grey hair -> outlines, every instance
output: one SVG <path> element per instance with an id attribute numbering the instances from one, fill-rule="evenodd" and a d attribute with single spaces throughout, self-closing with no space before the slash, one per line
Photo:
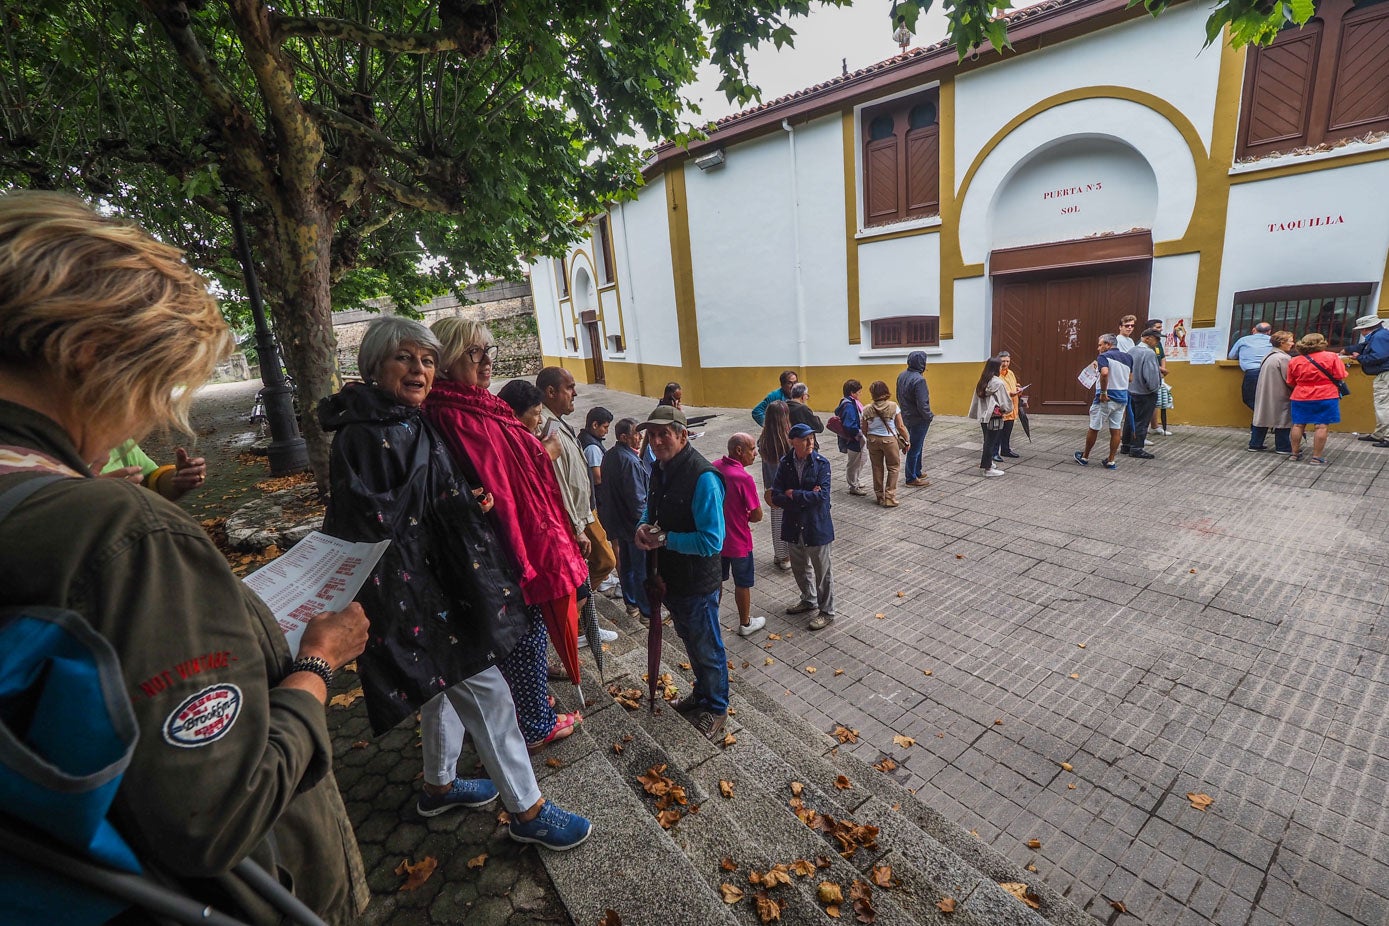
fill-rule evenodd
<path id="1" fill-rule="evenodd" d="M 405 343 L 413 343 L 433 351 L 437 363 L 442 348 L 438 338 L 421 322 L 398 316 L 385 316 L 373 320 L 369 325 L 360 345 L 358 355 L 358 371 L 363 380 L 369 383 L 374 382 L 381 365 Z"/>
<path id="2" fill-rule="evenodd" d="M 790 398 L 804 398 L 808 393 L 808 385 L 802 382 L 797 382 L 792 388 L 790 394 Z"/>
<path id="3" fill-rule="evenodd" d="M 1255 329 L 1256 333 L 1267 334 L 1273 330 L 1271 324 L 1267 322 L 1260 322 L 1256 324 Z"/>
<path id="4" fill-rule="evenodd" d="M 1005 350 L 997 352 L 996 356 L 1001 359 L 1004 358 L 1011 358 L 1010 351 Z"/>
<path id="5" fill-rule="evenodd" d="M 1111 346 L 1111 347 L 1117 345 L 1117 336 L 1114 334 L 1107 333 L 1099 336 L 1099 340 Z"/>

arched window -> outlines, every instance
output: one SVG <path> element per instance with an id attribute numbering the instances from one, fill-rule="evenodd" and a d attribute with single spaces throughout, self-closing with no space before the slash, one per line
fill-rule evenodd
<path id="1" fill-rule="evenodd" d="M 863 110 L 863 123 L 866 127 L 863 156 L 865 226 L 876 226 L 939 214 L 939 150 L 938 91 L 934 89 Z"/>

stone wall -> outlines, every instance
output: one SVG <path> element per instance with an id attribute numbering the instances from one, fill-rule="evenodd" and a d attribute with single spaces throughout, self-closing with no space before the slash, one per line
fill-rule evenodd
<path id="1" fill-rule="evenodd" d="M 418 308 L 426 326 L 443 317 L 460 317 L 480 320 L 489 324 L 501 349 L 497 364 L 497 375 L 515 376 L 536 373 L 540 368 L 540 346 L 534 323 L 534 304 L 528 279 L 521 282 L 498 281 L 486 286 L 478 285 L 467 287 L 462 300 L 452 294 L 441 296 Z M 344 378 L 357 376 L 357 352 L 367 327 L 373 319 L 392 310 L 391 302 L 384 300 L 373 300 L 374 310 L 353 310 L 334 313 L 333 319 L 339 368 Z"/>

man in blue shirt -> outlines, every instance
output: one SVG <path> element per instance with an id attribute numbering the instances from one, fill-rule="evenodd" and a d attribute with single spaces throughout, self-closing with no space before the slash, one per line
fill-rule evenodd
<path id="1" fill-rule="evenodd" d="M 1347 349 L 1346 353 L 1358 362 L 1365 374 L 1373 378 L 1372 397 L 1377 427 L 1372 433 L 1361 437 L 1361 441 L 1374 440 L 1374 447 L 1389 448 L 1389 330 L 1383 326 L 1383 320 L 1374 314 L 1360 317 L 1355 324 L 1354 333 L 1362 339 Z"/>
<path id="2" fill-rule="evenodd" d="M 1075 452 L 1073 456 L 1079 465 L 1088 466 L 1090 454 L 1095 444 L 1100 430 L 1107 427 L 1110 435 L 1108 458 L 1102 463 L 1107 470 L 1117 469 L 1116 455 L 1121 444 L 1121 435 L 1129 399 L 1128 391 L 1133 363 L 1131 356 L 1118 349 L 1116 334 L 1104 334 L 1098 337 L 1095 392 L 1089 412 L 1090 420 L 1084 450 Z"/>
<path id="3" fill-rule="evenodd" d="M 791 397 L 792 387 L 798 383 L 798 376 L 794 370 L 784 370 L 780 376 L 780 384 L 778 388 L 768 393 L 760 403 L 752 409 L 751 415 L 759 426 L 764 424 L 766 407 L 773 401 L 789 401 Z"/>
<path id="4" fill-rule="evenodd" d="M 727 714 L 729 685 L 727 659 L 718 620 L 719 595 L 722 583 L 721 552 L 725 537 L 723 480 L 716 469 L 688 442 L 687 420 L 682 410 L 673 406 L 657 406 L 637 429 L 644 432 L 654 456 L 646 510 L 634 538 L 641 550 L 656 552 L 656 570 L 666 587 L 664 602 L 672 617 L 676 631 L 685 645 L 696 678 L 692 693 L 675 704 L 676 711 L 688 715 L 697 729 L 712 742 L 720 742 Z"/>
<path id="5" fill-rule="evenodd" d="M 1243 373 L 1241 388 L 1242 402 L 1253 411 L 1260 368 L 1264 359 L 1273 349 L 1270 335 L 1272 330 L 1271 323 L 1259 322 L 1251 329 L 1251 333 L 1237 340 L 1228 352 L 1228 359 L 1237 360 Z"/>

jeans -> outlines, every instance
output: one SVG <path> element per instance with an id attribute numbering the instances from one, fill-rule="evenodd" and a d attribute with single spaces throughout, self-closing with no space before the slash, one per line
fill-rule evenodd
<path id="1" fill-rule="evenodd" d="M 921 478 L 922 474 L 922 449 L 930 424 L 929 420 L 917 423 L 908 424 L 908 439 L 910 443 L 905 460 L 905 480 L 909 482 Z"/>
<path id="2" fill-rule="evenodd" d="M 1157 393 L 1139 394 L 1131 392 L 1121 437 L 1121 450 L 1126 452 L 1130 449 L 1143 451 L 1157 400 Z"/>
<path id="3" fill-rule="evenodd" d="M 980 468 L 985 471 L 994 467 L 994 457 L 1002 447 L 1003 428 L 994 429 L 989 427 L 989 422 L 980 422 L 983 439 Z"/>
<path id="4" fill-rule="evenodd" d="M 1275 452 L 1291 453 L 1290 428 L 1273 428 Z M 1270 429 L 1266 427 L 1251 426 L 1249 448 L 1264 448 L 1267 433 Z"/>
<path id="5" fill-rule="evenodd" d="M 1255 405 L 1255 399 L 1260 370 L 1256 369 L 1244 371 L 1241 386 L 1241 397 L 1244 404 L 1252 411 Z"/>
<path id="6" fill-rule="evenodd" d="M 628 607 L 636 607 L 642 615 L 650 617 L 650 609 L 645 589 L 647 558 L 646 552 L 637 546 L 633 540 L 619 540 L 619 574 L 624 602 Z"/>
<path id="7" fill-rule="evenodd" d="M 726 715 L 728 707 L 729 687 L 727 658 L 718 621 L 719 591 L 689 596 L 666 596 L 664 604 L 671 614 L 674 628 L 684 644 L 695 676 L 693 694 L 705 709 L 717 715 Z"/>

